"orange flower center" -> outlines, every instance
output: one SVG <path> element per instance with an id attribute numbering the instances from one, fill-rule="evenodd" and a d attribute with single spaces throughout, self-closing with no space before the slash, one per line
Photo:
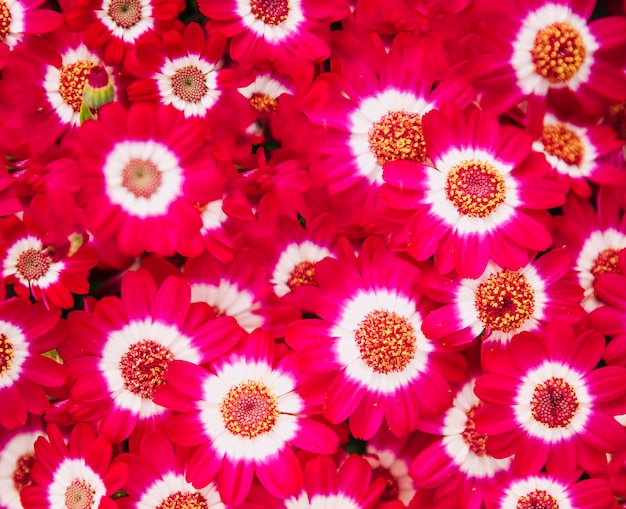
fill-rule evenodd
<path id="1" fill-rule="evenodd" d="M 583 143 L 580 137 L 573 131 L 561 123 L 554 125 L 550 125 L 544 126 L 541 141 L 546 152 L 560 159 L 570 165 L 580 166 L 583 160 L 585 151 Z"/>
<path id="2" fill-rule="evenodd" d="M 250 2 L 251 12 L 255 18 L 260 20 L 268 25 L 281 25 L 288 17 L 290 9 L 290 5 L 288 0 L 251 0 Z"/>
<path id="3" fill-rule="evenodd" d="M 64 102 L 70 106 L 75 112 L 79 112 L 82 104 L 84 88 L 88 77 L 92 69 L 98 65 L 94 62 L 86 60 L 78 60 L 78 61 L 70 63 L 62 67 L 60 71 L 59 88 L 59 93 Z"/>
<path id="4" fill-rule="evenodd" d="M 488 162 L 473 160 L 469 160 L 453 167 L 448 173 L 445 188 L 446 197 L 456 208 L 460 214 L 472 217 L 486 217 L 493 213 L 505 200 L 506 185 L 503 176 Z"/>
<path id="5" fill-rule="evenodd" d="M 271 389 L 259 381 L 249 380 L 231 388 L 227 394 L 222 400 L 219 407 L 225 427 L 230 433 L 251 439 L 271 431 L 275 425 L 279 414 L 277 404 L 277 400 Z"/>
<path id="6" fill-rule="evenodd" d="M 7 3 L 5 0 L 0 0 L 0 42 L 4 41 L 5 37 L 9 32 L 10 26 L 12 19 L 12 15 Z"/>
<path id="7" fill-rule="evenodd" d="M 535 72 L 545 78 L 551 83 L 555 84 L 567 82 L 579 71 L 586 57 L 586 49 L 581 34 L 567 22 L 555 22 L 537 32 L 531 52 Z"/>
<path id="8" fill-rule="evenodd" d="M 492 275 L 485 281 L 480 283 L 475 293 L 475 305 L 480 319 L 486 329 L 500 331 L 507 333 L 517 329 L 532 316 L 535 303 L 534 290 L 527 281 L 524 275 L 508 270 L 503 270 Z"/>
<path id="9" fill-rule="evenodd" d="M 542 383 L 536 385 L 533 394 L 530 405 L 533 418 L 549 428 L 564 428 L 569 425 L 580 407 L 574 388 L 562 378 L 552 377 Z"/>
<path id="10" fill-rule="evenodd" d="M 5 334 L 0 334 L 0 377 L 3 377 L 5 373 L 11 369 L 13 363 L 14 355 L 13 344 L 10 342 Z"/>
<path id="11" fill-rule="evenodd" d="M 252 107 L 258 112 L 268 114 L 276 112 L 277 108 L 277 100 L 270 97 L 269 95 L 261 93 L 253 93 L 249 100 Z"/>
<path id="12" fill-rule="evenodd" d="M 378 121 L 374 123 L 368 134 L 369 138 L 369 148 L 380 166 L 390 161 L 401 160 L 410 160 L 424 163 L 426 159 L 426 150 L 422 127 L 422 117 L 417 113 L 410 113 L 403 111 L 394 111 L 385 115 Z"/>
<path id="13" fill-rule="evenodd" d="M 595 279 L 602 274 L 609 273 L 622 273 L 618 266 L 619 254 L 619 250 L 612 248 L 607 248 L 598 254 L 598 255 L 594 261 L 591 272 Z"/>
<path id="14" fill-rule="evenodd" d="M 376 372 L 386 374 L 392 372 L 401 372 L 407 367 L 413 358 L 416 351 L 416 333 L 412 324 L 404 317 L 392 311 L 383 309 L 369 312 L 358 326 L 355 332 L 355 337 L 363 362 Z"/>
<path id="15" fill-rule="evenodd" d="M 119 366 L 124 383 L 125 389 L 143 398 L 152 399 L 155 391 L 159 386 L 165 383 L 164 375 L 170 361 L 174 359 L 173 353 L 167 348 L 153 340 L 145 339 L 131 345 L 128 350 L 121 358 Z"/>
<path id="16" fill-rule="evenodd" d="M 287 285 L 292 291 L 296 288 L 303 285 L 308 285 L 317 286 L 317 282 L 315 278 L 315 264 L 309 261 L 302 261 L 291 272 L 289 280 L 287 281 Z"/>

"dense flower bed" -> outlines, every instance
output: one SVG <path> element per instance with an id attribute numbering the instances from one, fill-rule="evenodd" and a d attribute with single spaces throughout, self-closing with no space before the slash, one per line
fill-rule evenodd
<path id="1" fill-rule="evenodd" d="M 605 509 L 626 503 L 626 2 L 585 0 L 197 0 L 0 0 L 0 272 L 0 509 L 307 509 Z"/>

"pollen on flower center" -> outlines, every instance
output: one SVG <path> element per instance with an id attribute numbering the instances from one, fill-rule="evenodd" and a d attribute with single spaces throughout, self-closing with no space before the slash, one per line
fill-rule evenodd
<path id="1" fill-rule="evenodd" d="M 277 100 L 269 96 L 269 95 L 257 92 L 258 93 L 253 93 L 251 97 L 249 98 L 249 102 L 254 109 L 259 112 L 267 114 L 276 112 L 277 108 Z"/>
<path id="2" fill-rule="evenodd" d="M 4 41 L 5 37 L 9 32 L 10 26 L 12 19 L 12 15 L 7 3 L 5 0 L 0 0 L 0 42 Z"/>
<path id="3" fill-rule="evenodd" d="M 205 74 L 200 71 L 196 66 L 190 65 L 178 69 L 171 78 L 173 93 L 186 102 L 199 103 L 206 94 L 208 90 L 206 83 Z"/>
<path id="4" fill-rule="evenodd" d="M 598 254 L 591 269 L 591 274 L 596 278 L 602 274 L 609 273 L 622 273 L 618 266 L 619 250 L 612 248 L 607 248 Z"/>
<path id="5" fill-rule="evenodd" d="M 580 33 L 567 22 L 555 22 L 537 32 L 531 52 L 535 72 L 554 84 L 563 83 L 571 79 L 580 69 L 586 57 L 586 48 Z"/>
<path id="6" fill-rule="evenodd" d="M 478 433 L 476 430 L 476 425 L 474 420 L 477 407 L 473 407 L 466 413 L 467 419 L 464 431 L 462 433 L 462 438 L 469 448 L 475 455 L 482 456 L 486 454 L 486 436 Z"/>
<path id="7" fill-rule="evenodd" d="M 251 439 L 271 431 L 275 425 L 279 414 L 277 404 L 277 400 L 272 390 L 263 383 L 259 381 L 248 380 L 231 388 L 221 401 L 219 407 L 225 427 L 230 433 Z"/>
<path id="8" fill-rule="evenodd" d="M 137 24 L 141 19 L 141 2 L 138 0 L 112 0 L 109 6 L 107 13 L 111 20 L 120 27 L 126 29 L 130 28 Z"/>
<path id="9" fill-rule="evenodd" d="M 38 280 L 46 275 L 52 262 L 51 257 L 46 253 L 41 250 L 30 248 L 19 254 L 16 267 L 17 272 L 21 277 L 30 282 L 31 281 Z"/>
<path id="10" fill-rule="evenodd" d="M 580 407 L 574 388 L 562 378 L 552 377 L 544 382 L 536 385 L 533 394 L 530 404 L 531 412 L 534 419 L 539 422 L 550 428 L 565 428 L 570 424 L 573 418 Z"/>
<path id="11" fill-rule="evenodd" d="M 34 453 L 28 453 L 20 456 L 17 461 L 12 476 L 13 484 L 16 491 L 20 492 L 22 489 L 33 485 L 34 483 L 31 476 L 31 469 L 36 459 Z"/>
<path id="12" fill-rule="evenodd" d="M 74 479 L 67 488 L 65 492 L 65 509 L 87 509 L 92 507 L 94 503 L 94 495 L 95 493 L 91 487 L 84 480 L 78 479 Z"/>
<path id="13" fill-rule="evenodd" d="M 558 509 L 559 505 L 557 499 L 543 490 L 536 489 L 526 495 L 519 497 L 516 505 L 516 509 Z"/>
<path id="14" fill-rule="evenodd" d="M 288 17 L 290 9 L 290 5 L 288 0 L 251 0 L 250 3 L 251 12 L 255 18 L 260 20 L 269 25 L 281 25 Z"/>
<path id="15" fill-rule="evenodd" d="M 207 500 L 202 494 L 197 492 L 189 493 L 184 493 L 179 491 L 170 495 L 155 509 L 208 509 L 209 507 Z"/>
<path id="16" fill-rule="evenodd" d="M 318 286 L 315 277 L 315 263 L 306 260 L 301 262 L 295 266 L 290 275 L 287 285 L 292 291 L 296 288 L 302 285 L 309 285 Z"/>
<path id="17" fill-rule="evenodd" d="M 160 188 L 162 181 L 162 176 L 161 172 L 153 161 L 145 159 L 131 158 L 124 168 L 122 174 L 122 185 L 129 191 L 137 197 L 148 198 L 152 196 Z"/>
<path id="18" fill-rule="evenodd" d="M 10 342 L 5 334 L 0 334 L 0 377 L 3 377 L 5 373 L 11 369 L 13 362 L 14 355 L 13 344 Z"/>
<path id="19" fill-rule="evenodd" d="M 420 114 L 403 111 L 394 111 L 384 115 L 381 119 L 374 123 L 368 134 L 370 150 L 377 160 L 378 164 L 382 166 L 388 162 L 398 160 L 408 160 L 422 162 L 426 161 L 426 150 L 422 127 L 422 118 Z"/>
<path id="20" fill-rule="evenodd" d="M 475 160 L 469 160 L 456 165 L 448 172 L 445 187 L 446 198 L 454 205 L 460 214 L 467 216 L 484 218 L 493 213 L 505 200 L 506 186 L 504 179 L 500 172 L 487 162 Z"/>
<path id="21" fill-rule="evenodd" d="M 362 359 L 370 368 L 379 373 L 401 372 L 407 367 L 413 358 L 416 351 L 416 333 L 412 324 L 404 317 L 392 311 L 383 309 L 369 312 L 358 326 L 355 332 L 355 338 Z"/>
<path id="22" fill-rule="evenodd" d="M 143 398 L 152 399 L 156 389 L 165 382 L 164 375 L 170 361 L 174 359 L 173 353 L 167 348 L 153 340 L 145 339 L 131 345 L 128 350 L 120 359 L 119 366 L 124 383 L 125 389 Z"/>
<path id="23" fill-rule="evenodd" d="M 544 149 L 547 153 L 560 159 L 570 165 L 580 166 L 583 160 L 585 152 L 583 142 L 577 134 L 560 122 L 555 125 L 548 125 L 544 127 L 541 139 Z"/>
<path id="24" fill-rule="evenodd" d="M 389 468 L 379 466 L 372 470 L 372 481 L 382 477 L 385 481 L 385 488 L 380 497 L 380 502 L 386 502 L 398 499 L 398 496 L 400 491 L 397 479 L 391 472 Z"/>
<path id="25" fill-rule="evenodd" d="M 477 309 L 479 318 L 486 329 L 500 331 L 507 333 L 517 329 L 533 315 L 535 303 L 534 290 L 527 281 L 525 276 L 513 271 L 503 270 L 492 275 L 485 281 L 480 283 L 475 293 L 475 308 Z"/>
<path id="26" fill-rule="evenodd" d="M 60 71 L 59 86 L 59 93 L 64 102 L 70 106 L 75 112 L 79 112 L 82 105 L 84 88 L 88 77 L 92 69 L 98 65 L 96 63 L 88 60 L 78 60 L 62 67 Z"/>

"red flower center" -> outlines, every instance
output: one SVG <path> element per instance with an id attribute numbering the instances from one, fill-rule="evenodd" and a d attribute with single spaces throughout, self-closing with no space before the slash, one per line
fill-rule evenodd
<path id="1" fill-rule="evenodd" d="M 486 454 L 486 436 L 478 433 L 476 430 L 476 425 L 474 419 L 477 407 L 477 405 L 466 412 L 467 418 L 465 428 L 462 434 L 463 440 L 469 447 L 470 451 L 479 456 L 482 456 Z"/>
<path id="2" fill-rule="evenodd" d="M 535 489 L 535 490 L 526 495 L 519 497 L 516 507 L 516 509 L 559 509 L 559 504 L 555 497 L 549 494 L 544 490 L 539 490 Z"/>
<path id="3" fill-rule="evenodd" d="M 580 166 L 584 156 L 584 146 L 582 141 L 576 133 L 561 123 L 554 125 L 550 125 L 544 126 L 541 141 L 546 152 L 560 159 L 570 165 Z"/>
<path id="4" fill-rule="evenodd" d="M 141 19 L 141 2 L 138 0 L 112 0 L 109 6 L 107 13 L 111 20 L 120 27 L 126 29 L 130 28 L 137 24 Z"/>
<path id="5" fill-rule="evenodd" d="M 426 160 L 426 150 L 422 127 L 422 117 L 417 113 L 410 113 L 403 111 L 394 111 L 385 115 L 378 121 L 374 123 L 368 134 L 370 150 L 377 160 L 378 164 L 382 166 L 389 161 L 402 160 L 408 160 L 422 162 Z"/>
<path id="6" fill-rule="evenodd" d="M 594 261 L 591 272 L 595 279 L 601 274 L 610 273 L 622 273 L 618 266 L 619 254 L 619 250 L 612 248 L 607 248 L 598 254 L 598 255 Z"/>
<path id="7" fill-rule="evenodd" d="M 555 22 L 537 32 L 531 52 L 535 72 L 545 78 L 551 83 L 562 83 L 571 79 L 580 69 L 586 57 L 586 48 L 580 33 L 567 22 Z"/>
<path id="8" fill-rule="evenodd" d="M 534 419 L 539 422 L 550 428 L 562 428 L 567 427 L 580 407 L 574 388 L 562 378 L 552 377 L 541 384 L 536 384 L 530 405 L 532 414 Z"/>
<path id="9" fill-rule="evenodd" d="M 479 285 L 475 293 L 475 307 L 478 311 L 478 315 L 485 329 L 500 331 L 507 333 L 517 329 L 532 316 L 535 303 L 534 290 L 527 281 L 525 276 L 513 271 L 503 270 L 492 275 L 485 281 Z"/>
<path id="10" fill-rule="evenodd" d="M 124 383 L 124 387 L 131 392 L 143 398 L 152 399 L 156 388 L 165 383 L 164 374 L 170 361 L 174 359 L 173 353 L 167 348 L 153 340 L 145 339 L 131 345 L 128 350 L 121 358 L 119 366 Z"/>
<path id="11" fill-rule="evenodd" d="M 20 456 L 16 462 L 16 465 L 12 475 L 13 484 L 16 490 L 19 492 L 26 487 L 32 486 L 34 483 L 31 476 L 31 469 L 36 459 L 34 453 L 28 453 Z"/>
<path id="12" fill-rule="evenodd" d="M 493 213 L 505 200 L 506 185 L 503 176 L 489 162 L 474 160 L 469 160 L 453 167 L 448 173 L 445 188 L 446 197 L 457 209 L 460 214 L 473 217 L 486 217 Z"/>
<path id="13" fill-rule="evenodd" d="M 392 372 L 401 372 L 406 368 L 413 358 L 416 351 L 416 333 L 412 324 L 404 317 L 394 312 L 382 309 L 369 312 L 360 323 L 355 332 L 355 338 L 363 361 L 376 372 L 386 374 Z"/>
<path id="14" fill-rule="evenodd" d="M 219 407 L 225 427 L 230 433 L 251 439 L 255 437 L 270 432 L 275 425 L 278 415 L 277 400 L 271 389 L 261 382 L 249 380 L 231 388 L 227 394 L 222 400 Z"/>
<path id="15" fill-rule="evenodd" d="M 23 278 L 29 281 L 38 280 L 46 275 L 52 262 L 51 257 L 46 253 L 41 250 L 30 248 L 20 254 L 18 257 L 16 270 Z"/>
<path id="16" fill-rule="evenodd" d="M 199 103 L 206 94 L 208 90 L 205 79 L 205 76 L 196 66 L 188 65 L 177 70 L 171 78 L 171 82 L 174 94 L 186 102 Z"/>
<path id="17" fill-rule="evenodd" d="M 395 476 L 393 476 L 389 469 L 381 466 L 379 466 L 372 471 L 372 481 L 382 477 L 385 481 L 385 489 L 380 497 L 380 501 L 386 502 L 398 499 L 399 491 L 398 481 Z"/>
<path id="18" fill-rule="evenodd" d="M 317 286 L 317 282 L 315 278 L 315 264 L 309 261 L 303 261 L 296 265 L 296 267 L 291 272 L 289 280 L 287 281 L 287 285 L 292 291 L 296 288 L 302 285 L 308 285 Z"/>
<path id="19" fill-rule="evenodd" d="M 89 485 L 84 481 L 80 479 L 74 479 L 67 488 L 65 494 L 65 509 L 87 509 L 92 507 L 94 502 L 94 495 L 95 493 Z"/>
<path id="20" fill-rule="evenodd" d="M 10 10 L 6 1 L 0 0 L 0 42 L 4 41 L 6 36 L 9 32 L 10 25 L 12 20 L 12 15 Z"/>
<path id="21" fill-rule="evenodd" d="M 251 0 L 250 3 L 251 11 L 255 18 L 260 20 L 269 25 L 281 25 L 287 18 L 289 13 L 290 7 L 288 0 Z"/>
<path id="22" fill-rule="evenodd" d="M 122 172 L 122 184 L 126 189 L 137 197 L 148 198 L 152 196 L 160 188 L 162 181 L 162 176 L 161 172 L 153 161 L 145 159 L 133 158 L 127 163 Z"/>
<path id="23" fill-rule="evenodd" d="M 621 139 L 626 139 L 626 102 L 620 102 L 622 103 L 615 104 L 609 107 L 606 118 L 608 122 L 613 128 L 614 130 Z"/>
<path id="24" fill-rule="evenodd" d="M 60 69 L 59 88 L 59 93 L 64 102 L 72 108 L 75 112 L 79 112 L 83 99 L 83 93 L 86 81 L 92 69 L 98 65 L 94 62 L 85 60 L 80 60 L 67 64 Z"/>
<path id="25" fill-rule="evenodd" d="M 261 113 L 267 114 L 274 113 L 277 109 L 277 100 L 273 99 L 269 95 L 261 93 L 253 93 L 249 100 L 250 104 L 255 110 Z"/>
<path id="26" fill-rule="evenodd" d="M 179 491 L 168 496 L 156 509 L 208 509 L 209 507 L 208 503 L 204 496 L 197 492 L 191 493 L 184 493 Z"/>

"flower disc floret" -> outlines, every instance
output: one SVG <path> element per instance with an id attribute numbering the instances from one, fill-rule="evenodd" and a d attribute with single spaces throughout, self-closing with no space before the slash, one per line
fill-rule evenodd
<path id="1" fill-rule="evenodd" d="M 126 29 L 130 28 L 137 24 L 141 20 L 142 14 L 142 8 L 140 0 L 112 0 L 109 5 L 107 13 L 110 18 L 115 24 L 121 28 Z"/>
<path id="2" fill-rule="evenodd" d="M 607 248 L 600 252 L 595 259 L 591 268 L 591 274 L 596 278 L 602 274 L 609 273 L 622 273 L 618 266 L 619 250 L 612 248 Z"/>
<path id="3" fill-rule="evenodd" d="M 84 87 L 91 70 L 98 65 L 93 61 L 81 59 L 67 64 L 60 69 L 59 74 L 59 93 L 64 102 L 72 108 L 75 112 L 79 112 L 82 104 Z"/>
<path id="4" fill-rule="evenodd" d="M 375 157 L 379 165 L 383 166 L 386 162 L 397 160 L 410 160 L 420 162 L 426 161 L 426 149 L 422 127 L 422 118 L 421 114 L 402 111 L 392 111 L 385 115 L 373 124 L 368 133 L 369 144 L 370 150 Z"/>
<path id="5" fill-rule="evenodd" d="M 530 406 L 532 415 L 535 420 L 550 428 L 564 428 L 569 425 L 580 408 L 580 405 L 574 388 L 562 378 L 558 377 L 552 377 L 547 380 L 535 386 Z"/>
<path id="6" fill-rule="evenodd" d="M 258 92 L 252 94 L 248 99 L 250 104 L 257 112 L 266 114 L 273 113 L 277 111 L 278 104 L 277 100 L 273 98 L 267 94 Z"/>
<path id="7" fill-rule="evenodd" d="M 179 491 L 168 496 L 156 509 L 209 509 L 208 501 L 200 492 L 186 493 Z"/>
<path id="8" fill-rule="evenodd" d="M 569 22 L 554 22 L 537 32 L 531 52 L 535 72 L 548 80 L 552 85 L 566 82 L 576 75 L 582 66 L 587 54 L 586 48 L 581 35 Z"/>
<path id="9" fill-rule="evenodd" d="M 585 157 L 585 147 L 579 135 L 560 122 L 555 125 L 545 125 L 540 139 L 545 152 L 560 159 L 570 165 L 580 166 Z"/>
<path id="10" fill-rule="evenodd" d="M 197 103 L 201 101 L 208 91 L 205 74 L 197 67 L 192 65 L 188 65 L 177 69 L 171 78 L 171 82 L 173 93 L 185 102 Z"/>
<path id="11" fill-rule="evenodd" d="M 465 426 L 465 428 L 462 433 L 462 437 L 471 452 L 478 456 L 484 456 L 486 453 L 486 436 L 477 432 L 476 429 L 476 424 L 474 419 L 476 411 L 478 407 L 476 405 L 466 412 L 467 420 Z"/>
<path id="12" fill-rule="evenodd" d="M 14 353 L 13 346 L 5 334 L 0 334 L 0 377 L 3 377 L 6 372 L 10 370 L 13 364 Z"/>
<path id="13" fill-rule="evenodd" d="M 15 489 L 19 492 L 23 489 L 34 484 L 31 474 L 31 470 L 36 458 L 35 453 L 29 452 L 20 456 L 15 463 L 15 467 L 11 476 Z"/>
<path id="14" fill-rule="evenodd" d="M 505 201 L 506 193 L 506 185 L 502 174 L 488 162 L 471 159 L 455 166 L 448 172 L 445 187 L 446 198 L 455 206 L 459 213 L 466 216 L 483 218 L 490 215 Z"/>
<path id="15" fill-rule="evenodd" d="M 162 176 L 160 171 L 154 162 L 145 159 L 133 158 L 127 162 L 126 166 L 122 169 L 122 185 L 131 193 L 138 198 L 149 198 L 158 191 L 162 183 Z"/>
<path id="16" fill-rule="evenodd" d="M 310 285 L 317 286 L 315 275 L 315 263 L 306 260 L 297 264 L 291 272 L 287 285 L 291 290 L 303 285 Z"/>
<path id="17" fill-rule="evenodd" d="M 250 0 L 250 8 L 254 17 L 268 25 L 281 25 L 288 17 L 290 9 L 290 5 L 288 0 Z"/>
<path id="18" fill-rule="evenodd" d="M 65 509 L 87 509 L 94 506 L 94 492 L 90 486 L 84 480 L 78 479 L 73 479 L 71 483 L 66 487 L 64 502 L 65 500 Z"/>
<path id="19" fill-rule="evenodd" d="M 274 428 L 279 414 L 277 403 L 277 399 L 272 390 L 260 381 L 249 380 L 231 388 L 221 401 L 219 407 L 225 427 L 232 434 L 251 439 L 269 432 Z"/>
<path id="20" fill-rule="evenodd" d="M 12 15 L 6 1 L 0 0 L 0 42 L 4 41 L 4 40 L 8 33 L 9 33 L 12 19 Z"/>
<path id="21" fill-rule="evenodd" d="M 556 498 L 544 490 L 536 489 L 525 495 L 519 497 L 516 505 L 516 509 L 559 509 L 559 504 Z"/>
<path id="22" fill-rule="evenodd" d="M 372 311 L 365 316 L 356 329 L 355 336 L 362 360 L 373 370 L 378 373 L 401 372 L 407 367 L 413 358 L 416 350 L 416 334 L 413 325 L 404 317 L 393 311 L 382 309 Z"/>
<path id="23" fill-rule="evenodd" d="M 158 387 L 164 383 L 164 374 L 170 361 L 174 359 L 173 353 L 165 347 L 153 340 L 143 340 L 133 344 L 121 358 L 119 365 L 125 388 L 143 398 L 152 399 L 155 391 Z"/>
<path id="24" fill-rule="evenodd" d="M 501 331 L 507 333 L 519 328 L 533 315 L 535 304 L 534 290 L 524 275 L 514 271 L 504 270 L 492 275 L 485 281 L 479 285 L 475 292 L 475 299 L 474 304 L 481 322 L 486 329 Z"/>

